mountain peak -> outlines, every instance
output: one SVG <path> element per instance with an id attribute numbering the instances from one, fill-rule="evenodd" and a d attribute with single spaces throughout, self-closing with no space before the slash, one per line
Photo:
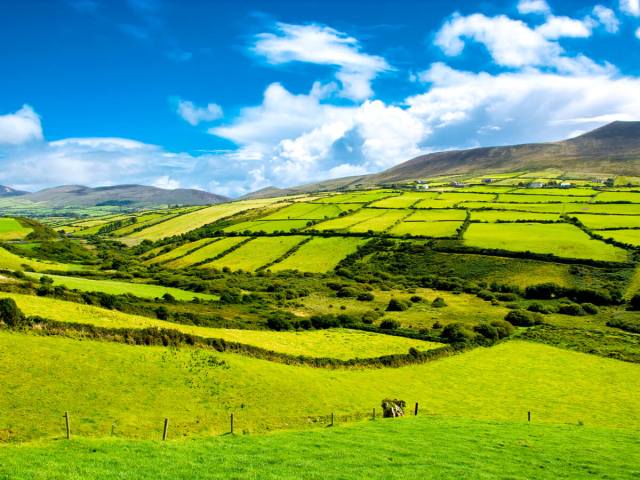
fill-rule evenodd
<path id="1" fill-rule="evenodd" d="M 589 139 L 600 140 L 617 138 L 632 139 L 636 140 L 640 138 L 640 121 L 615 121 L 581 135 L 574 139 Z"/>

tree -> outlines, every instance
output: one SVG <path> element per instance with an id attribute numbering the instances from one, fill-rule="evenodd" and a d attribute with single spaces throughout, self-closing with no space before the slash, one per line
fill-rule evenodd
<path id="1" fill-rule="evenodd" d="M 0 321 L 1 321 L 10 327 L 18 327 L 22 326 L 26 324 L 26 320 L 24 314 L 18 307 L 14 300 L 10 298 L 0 298 Z"/>

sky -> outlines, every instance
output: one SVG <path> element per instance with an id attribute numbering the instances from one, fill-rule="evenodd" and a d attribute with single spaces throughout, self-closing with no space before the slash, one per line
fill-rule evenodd
<path id="1" fill-rule="evenodd" d="M 266 186 L 285 187 L 345 176 L 377 172 L 424 153 L 459 148 L 561 140 L 616 120 L 640 120 L 640 0 L 512 0 L 508 1 L 348 0 L 0 0 L 0 184 L 33 191 L 62 184 L 97 186 L 138 183 L 166 188 L 199 188 L 234 198 Z"/>

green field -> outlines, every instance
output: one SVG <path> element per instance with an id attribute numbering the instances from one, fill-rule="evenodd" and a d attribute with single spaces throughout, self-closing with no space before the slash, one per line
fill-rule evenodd
<path id="1" fill-rule="evenodd" d="M 340 194 L 321 198 L 315 202 L 332 204 L 335 203 L 343 203 L 347 204 L 352 203 L 359 203 L 363 204 L 373 202 L 388 197 L 398 195 L 398 193 L 382 190 L 374 190 L 370 191 L 349 193 Z"/>
<path id="2" fill-rule="evenodd" d="M 473 211 L 471 214 L 471 221 L 487 222 L 491 223 L 498 222 L 534 221 L 559 221 L 561 218 L 559 214 L 540 213 L 532 212 L 503 211 L 489 210 L 482 210 L 480 211 Z"/>
<path id="3" fill-rule="evenodd" d="M 272 271 L 295 270 L 306 272 L 324 273 L 334 269 L 337 264 L 346 256 L 356 251 L 357 247 L 367 242 L 359 238 L 341 237 L 318 237 L 300 246 L 298 250 L 284 260 L 268 268 Z"/>
<path id="4" fill-rule="evenodd" d="M 621 202 L 640 203 L 640 193 L 632 192 L 617 192 L 608 191 L 599 193 L 596 199 L 599 202 Z"/>
<path id="5" fill-rule="evenodd" d="M 149 284 L 135 283 L 112 280 L 97 280 L 78 277 L 54 275 L 46 275 L 53 280 L 53 285 L 63 285 L 69 289 L 76 289 L 81 291 L 96 292 L 101 292 L 113 295 L 120 295 L 129 294 L 143 298 L 160 298 L 166 293 L 171 294 L 176 300 L 189 301 L 196 297 L 205 300 L 216 300 L 219 298 L 214 295 L 192 292 L 175 288 Z"/>
<path id="6" fill-rule="evenodd" d="M 213 261 L 204 265 L 203 268 L 216 268 L 221 269 L 226 267 L 234 271 L 240 270 L 249 271 L 253 271 L 268 264 L 277 260 L 306 238 L 302 236 L 285 236 L 281 237 L 258 237 L 250 241 L 219 259 Z"/>
<path id="7" fill-rule="evenodd" d="M 456 209 L 444 209 L 440 210 L 434 209 L 432 210 L 414 210 L 412 214 L 404 220 L 407 222 L 418 222 L 427 221 L 431 222 L 436 221 L 453 221 L 457 220 L 461 221 L 466 218 L 466 210 Z"/>
<path id="8" fill-rule="evenodd" d="M 165 261 L 172 260 L 185 255 L 191 251 L 195 250 L 215 241 L 215 239 L 205 238 L 193 242 L 189 242 L 185 244 L 173 249 L 168 252 L 156 256 L 147 261 L 151 264 L 165 262 Z"/>
<path id="9" fill-rule="evenodd" d="M 25 445 L 0 447 L 0 476 L 17 480 L 33 479 L 106 480 L 128 477 L 142 479 L 292 479 L 343 480 L 369 478 L 394 480 L 437 478 L 485 479 L 490 478 L 531 479 L 587 478 L 632 479 L 640 476 L 640 450 L 636 432 L 571 425 L 555 426 L 514 422 L 487 422 L 420 416 L 397 420 L 381 419 L 308 432 L 284 433 L 256 436 L 236 436 L 191 440 L 172 440 L 165 444 L 158 442 L 133 442 L 116 439 L 102 440 L 81 439 L 72 441 L 38 442 Z M 46 474 L 40 468 L 47 465 Z"/>
<path id="10" fill-rule="evenodd" d="M 434 199 L 432 200 L 429 199 L 420 201 L 413 206 L 413 208 L 420 209 L 444 209 L 451 208 L 457 206 L 462 203 L 462 199 L 458 200 L 453 199 L 447 200 Z"/>
<path id="11" fill-rule="evenodd" d="M 433 199 L 440 195 L 436 192 L 427 192 L 423 193 L 417 192 L 406 192 L 401 195 L 377 201 L 371 204 L 370 207 L 383 208 L 408 208 L 417 202 L 427 199 Z"/>
<path id="12" fill-rule="evenodd" d="M 307 227 L 308 220 L 269 220 L 265 221 L 260 220 L 256 221 L 249 221 L 243 222 L 224 228 L 223 231 L 228 232 L 262 232 L 266 233 L 283 232 L 288 232 L 294 229 L 302 229 Z"/>
<path id="13" fill-rule="evenodd" d="M 334 230 L 338 231 L 347 229 L 362 222 L 368 221 L 377 217 L 385 214 L 387 210 L 381 209 L 364 208 L 359 210 L 354 213 L 341 217 L 323 222 L 313 226 L 312 229 L 321 231 Z"/>
<path id="14" fill-rule="evenodd" d="M 395 210 L 386 209 L 381 211 L 382 213 L 373 218 L 363 221 L 349 227 L 347 231 L 354 233 L 365 233 L 370 231 L 377 232 L 383 232 L 387 230 L 395 224 L 399 222 L 410 214 L 412 211 L 403 209 Z"/>
<path id="15" fill-rule="evenodd" d="M 640 403 L 635 387 L 640 380 L 640 366 L 537 344 L 513 341 L 488 349 L 480 348 L 467 353 L 420 365 L 383 369 L 322 369 L 286 365 L 229 353 L 211 353 L 204 350 L 186 348 L 178 350 L 0 332 L 0 383 L 9 395 L 0 395 L 0 432 L 5 442 L 63 435 L 62 412 L 71 411 L 75 434 L 85 436 L 120 436 L 132 438 L 158 438 L 164 417 L 171 418 L 173 438 L 189 435 L 221 434 L 228 430 L 228 413 L 235 412 L 237 431 L 257 432 L 275 428 L 312 426 L 308 416 L 370 412 L 385 397 L 402 398 L 409 402 L 420 401 L 424 413 L 500 421 L 523 421 L 530 410 L 538 423 L 583 423 L 588 426 L 640 429 L 640 418 L 637 414 Z"/>
<path id="16" fill-rule="evenodd" d="M 32 228 L 24 227 L 17 219 L 13 218 L 4 218 L 0 217 L 0 241 L 15 240 L 19 240 L 23 239 L 34 230 Z"/>
<path id="17" fill-rule="evenodd" d="M 260 219 L 263 220 L 289 220 L 287 219 L 318 220 L 336 217 L 343 212 L 358 209 L 360 205 L 348 204 L 343 205 L 339 204 L 323 204 L 300 202 L 285 207 L 274 212 Z"/>
<path id="18" fill-rule="evenodd" d="M 598 194 L 598 191 L 588 188 L 523 188 L 514 190 L 510 193 L 528 195 L 536 195 L 573 196 L 591 197 Z"/>
<path id="19" fill-rule="evenodd" d="M 426 222 L 404 221 L 390 229 L 388 233 L 395 236 L 402 236 L 408 234 L 415 236 L 428 237 L 434 238 L 451 237 L 455 236 L 458 228 L 462 225 L 462 221 L 444 221 Z"/>
<path id="20" fill-rule="evenodd" d="M 0 248 L 0 268 L 12 270 L 21 270 L 30 269 L 37 272 L 50 271 L 78 271 L 83 269 L 84 267 L 80 265 L 57 263 L 59 262 L 50 262 L 40 261 L 29 258 L 19 256 L 12 253 L 1 247 Z"/>
<path id="21" fill-rule="evenodd" d="M 587 203 L 591 201 L 591 197 L 587 197 L 564 195 L 537 195 L 515 194 L 500 194 L 497 201 L 505 203 Z"/>
<path id="22" fill-rule="evenodd" d="M 214 258 L 239 244 L 247 239 L 247 237 L 228 237 L 226 238 L 221 238 L 200 248 L 189 254 L 171 261 L 166 264 L 167 267 L 172 268 L 184 268 Z"/>
<path id="23" fill-rule="evenodd" d="M 624 229 L 620 230 L 595 231 L 599 234 L 606 238 L 609 238 L 625 244 L 636 246 L 640 246 L 640 229 Z"/>
<path id="24" fill-rule="evenodd" d="M 552 254 L 559 257 L 578 258 L 623 262 L 628 260 L 628 255 L 626 251 L 614 246 L 592 239 L 585 233 L 573 225 L 565 224 L 537 224 L 533 223 L 493 224 L 474 223 L 469 226 L 464 236 L 465 245 L 481 248 Z"/>
<path id="25" fill-rule="evenodd" d="M 586 204 L 558 204 L 536 203 L 516 203 L 496 202 L 492 203 L 472 202 L 464 202 L 459 205 L 460 208 L 466 208 L 474 210 L 479 209 L 502 210 L 513 210 L 530 212 L 549 213 L 564 213 L 574 208 L 578 210 L 586 207 Z"/>
<path id="26" fill-rule="evenodd" d="M 564 210 L 568 213 L 592 213 L 597 214 L 620 215 L 640 215 L 640 204 L 607 204 L 594 203 L 590 204 L 567 204 Z"/>

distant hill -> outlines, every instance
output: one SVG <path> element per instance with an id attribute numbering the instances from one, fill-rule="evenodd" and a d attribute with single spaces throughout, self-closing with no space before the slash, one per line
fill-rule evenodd
<path id="1" fill-rule="evenodd" d="M 375 174 L 342 178 L 291 188 L 296 192 L 344 189 L 410 180 L 440 175 L 479 173 L 493 173 L 523 170 L 543 170 L 549 168 L 554 168 L 572 172 L 597 173 L 620 175 L 640 176 L 640 122 L 627 122 L 617 121 L 574 138 L 557 142 L 480 148 L 439 152 L 419 156 L 382 172 Z"/>
<path id="2" fill-rule="evenodd" d="M 223 202 L 229 200 L 225 197 L 196 189 L 180 189 L 170 190 L 147 186 L 137 185 L 122 185 L 92 188 L 84 186 L 72 185 L 65 185 L 19 196 L 21 201 L 26 201 L 45 205 L 52 208 L 105 206 L 142 207 L 161 205 L 205 205 Z"/>
<path id="3" fill-rule="evenodd" d="M 0 185 L 0 198 L 3 197 L 11 197 L 24 195 L 29 193 L 29 192 L 18 190 L 15 189 L 7 186 Z"/>
<path id="4" fill-rule="evenodd" d="M 255 199 L 268 198 L 280 196 L 284 196 L 297 193 L 295 189 L 280 188 L 273 186 L 268 186 L 245 195 L 239 198 L 242 199 Z"/>

